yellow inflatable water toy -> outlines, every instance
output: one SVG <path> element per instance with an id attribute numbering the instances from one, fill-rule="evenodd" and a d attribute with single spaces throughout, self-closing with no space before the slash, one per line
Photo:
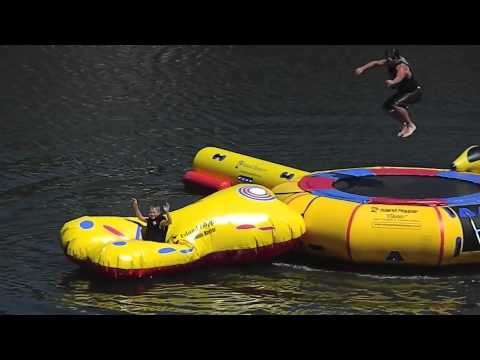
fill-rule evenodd
<path id="1" fill-rule="evenodd" d="M 212 176 L 216 174 L 230 179 L 234 184 L 245 180 L 270 187 L 276 196 L 304 218 L 307 231 L 301 240 L 305 251 L 323 258 L 330 258 L 348 262 L 367 264 L 396 264 L 422 266 L 442 266 L 458 264 L 480 263 L 480 175 L 446 169 L 383 167 L 344 169 L 310 173 L 257 159 L 217 148 L 207 148 L 200 151 L 194 159 L 193 171 L 204 171 Z M 452 164 L 452 168 L 470 170 L 480 169 L 479 147 L 470 147 Z"/>
<path id="2" fill-rule="evenodd" d="M 171 212 L 172 222 L 168 229 L 165 244 L 141 239 L 141 228 L 146 225 L 135 217 L 84 216 L 66 223 L 61 230 L 61 244 L 66 255 L 75 262 L 112 278 L 141 278 L 160 273 L 184 271 L 200 265 L 215 264 L 237 264 L 268 259 L 291 250 L 298 244 L 298 240 L 305 232 L 305 223 L 301 216 L 275 197 L 269 189 L 259 185 L 240 184 L 215 193 L 183 208 Z"/>
<path id="3" fill-rule="evenodd" d="M 258 159 L 219 148 L 213 147 L 207 147 L 202 149 L 196 154 L 191 171 L 187 171 L 184 177 L 185 181 L 199 184 L 203 186 L 215 189 L 222 189 L 233 184 L 246 183 L 254 183 L 262 185 L 271 189 L 278 184 L 285 182 L 297 181 L 309 173 L 305 171 Z"/>
<path id="4" fill-rule="evenodd" d="M 467 148 L 452 164 L 451 169 L 458 171 L 467 172 L 480 173 L 480 146 L 474 145 Z"/>

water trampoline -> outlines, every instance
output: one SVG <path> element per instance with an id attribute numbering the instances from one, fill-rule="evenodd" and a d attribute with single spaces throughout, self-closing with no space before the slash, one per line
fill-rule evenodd
<path id="1" fill-rule="evenodd" d="M 352 263 L 436 267 L 460 264 L 480 264 L 480 175 L 468 171 L 480 170 L 480 146 L 467 148 L 452 164 L 451 169 L 392 167 L 369 167 L 310 172 L 258 159 L 219 148 L 208 147 L 199 151 L 194 159 L 192 169 L 185 174 L 184 180 L 219 191 L 185 207 L 172 212 L 173 221 L 168 230 L 165 244 L 141 239 L 141 228 L 145 225 L 130 217 L 85 216 L 68 222 L 62 227 L 60 234 L 62 246 L 66 255 L 75 262 L 110 278 L 132 278 L 149 277 L 156 274 L 185 271 L 201 265 L 223 265 L 269 260 L 281 254 L 299 249 L 319 257 Z"/>
<path id="2" fill-rule="evenodd" d="M 476 147 L 466 150 L 452 165 L 452 169 L 392 167 L 372 167 L 331 170 L 311 173 L 224 150 L 219 148 L 206 148 L 197 153 L 193 163 L 193 171 L 229 179 L 233 184 L 248 181 L 269 187 L 277 197 L 302 216 L 306 226 L 306 233 L 301 239 L 303 250 L 320 257 L 360 264 L 390 264 L 416 266 L 442 266 L 458 264 L 480 263 L 480 175 L 460 171 L 468 165 L 471 169 L 476 161 L 472 154 Z"/>
<path id="3" fill-rule="evenodd" d="M 431 169 L 381 167 L 377 168 L 350 169 L 324 172 L 303 177 L 298 184 L 301 189 L 310 192 L 314 195 L 349 201 L 364 204 L 387 204 L 436 206 L 469 205 L 480 203 L 480 176 L 475 174 L 469 174 Z"/>
<path id="4" fill-rule="evenodd" d="M 321 256 L 357 263 L 382 264 L 399 264 L 421 266 L 439 266 L 464 263 L 475 263 L 480 261 L 479 215 L 480 195 L 480 175 L 437 169 L 379 167 L 337 170 L 315 173 L 304 177 L 295 184 L 283 184 L 274 189 L 281 199 L 302 214 L 306 223 L 307 233 L 303 242 L 306 251 Z"/>

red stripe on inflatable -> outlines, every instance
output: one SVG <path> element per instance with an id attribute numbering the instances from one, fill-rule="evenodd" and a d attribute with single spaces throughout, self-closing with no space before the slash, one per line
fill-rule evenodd
<path id="1" fill-rule="evenodd" d="M 264 227 L 261 227 L 258 229 L 266 231 L 267 230 L 272 230 L 275 228 L 272 226 L 268 226 Z"/>
<path id="2" fill-rule="evenodd" d="M 252 262 L 257 261 L 267 261 L 274 257 L 293 250 L 299 246 L 300 239 L 293 239 L 288 241 L 271 245 L 251 249 L 231 250 L 210 254 L 191 263 L 147 269 L 122 269 L 106 267 L 86 261 L 79 261 L 67 255 L 70 260 L 86 269 L 92 270 L 107 278 L 120 279 L 149 277 L 157 274 L 182 272 L 202 266 L 219 265 L 232 265 Z"/>
<path id="3" fill-rule="evenodd" d="M 431 206 L 444 206 L 448 205 L 444 200 L 440 199 L 402 199 L 398 198 L 378 197 L 372 197 L 369 201 L 370 204 L 374 204 L 397 205 L 408 205 Z"/>
<path id="4" fill-rule="evenodd" d="M 333 183 L 336 181 L 333 179 L 318 177 L 304 176 L 298 183 L 298 187 L 305 191 L 311 191 L 327 189 L 332 189 L 333 187 Z"/>
<path id="5" fill-rule="evenodd" d="M 440 246 L 438 264 L 440 267 L 443 258 L 444 250 L 445 229 L 445 224 L 440 211 L 439 209 L 435 207 L 435 211 L 436 211 L 439 222 L 440 232 Z"/>
<path id="6" fill-rule="evenodd" d="M 368 170 L 370 170 L 373 174 L 378 176 L 383 175 L 402 175 L 423 176 L 437 176 L 440 171 L 433 169 L 428 169 L 406 168 L 372 168 Z"/>
<path id="7" fill-rule="evenodd" d="M 231 180 L 227 178 L 220 175 L 203 172 L 196 170 L 191 170 L 186 172 L 183 178 L 184 181 L 193 183 L 198 184 L 205 187 L 210 188 L 217 190 L 221 190 L 232 186 Z"/>
<path id="8" fill-rule="evenodd" d="M 237 225 L 236 229 L 248 229 L 255 228 L 255 225 L 247 224 L 243 224 L 238 226 Z"/>
<path id="9" fill-rule="evenodd" d="M 118 236 L 120 236 L 124 237 L 125 235 L 116 229 L 108 225 L 103 225 L 104 228 L 110 232 Z"/>
<path id="10" fill-rule="evenodd" d="M 346 236 L 346 246 L 348 257 L 349 257 L 352 262 L 353 260 L 350 244 L 350 235 L 351 229 L 353 222 L 354 217 L 357 211 L 363 204 L 360 204 L 355 207 L 350 216 L 347 227 Z"/>

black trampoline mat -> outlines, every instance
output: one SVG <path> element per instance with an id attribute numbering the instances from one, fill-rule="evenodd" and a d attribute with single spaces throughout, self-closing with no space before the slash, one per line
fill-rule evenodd
<path id="1" fill-rule="evenodd" d="M 402 176 L 394 175 L 378 175 L 380 176 L 348 177 L 337 181 L 332 185 L 338 190 L 348 193 L 372 197 L 384 197 L 408 199 L 445 198 L 469 195 L 480 192 L 480 185 L 468 181 L 430 176 L 424 176 L 406 175 Z"/>

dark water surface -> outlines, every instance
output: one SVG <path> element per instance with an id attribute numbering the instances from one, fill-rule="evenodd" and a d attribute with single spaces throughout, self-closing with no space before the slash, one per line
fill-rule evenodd
<path id="1" fill-rule="evenodd" d="M 379 107 L 390 91 L 384 87 L 385 71 L 376 69 L 360 78 L 353 76 L 354 68 L 384 53 L 380 46 L 0 46 L 0 152 L 0 313 L 7 314 L 461 314 L 480 313 L 480 268 L 434 272 L 395 273 L 365 269 L 337 269 L 285 259 L 262 265 L 202 269 L 197 272 L 139 281 L 113 282 L 89 277 L 65 258 L 59 244 L 59 230 L 66 221 L 84 215 L 131 215 L 130 198 L 135 195 L 144 207 L 167 197 L 175 209 L 202 197 L 185 191 L 181 179 L 199 148 L 216 146 L 309 171 L 374 165 L 446 167 L 468 146 L 480 142 L 480 46 L 403 46 L 401 50 L 408 58 L 425 90 L 423 101 L 412 108 L 419 129 L 409 140 L 396 139 L 397 126 Z"/>

